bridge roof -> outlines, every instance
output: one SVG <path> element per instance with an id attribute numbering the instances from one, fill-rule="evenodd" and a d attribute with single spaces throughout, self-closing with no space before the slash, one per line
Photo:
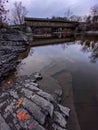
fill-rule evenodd
<path id="1" fill-rule="evenodd" d="M 56 19 L 44 18 L 37 18 L 25 17 L 24 20 L 27 21 L 34 21 L 47 22 L 56 22 L 69 23 L 77 23 L 79 22 L 73 21 L 68 21 L 61 19 Z"/>

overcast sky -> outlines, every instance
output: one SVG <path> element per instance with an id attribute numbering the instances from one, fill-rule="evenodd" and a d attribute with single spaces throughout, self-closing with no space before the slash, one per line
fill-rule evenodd
<path id="1" fill-rule="evenodd" d="M 90 7 L 96 4 L 98 4 L 98 0 L 9 0 L 9 8 L 12 8 L 13 7 L 13 3 L 16 1 L 22 1 L 23 5 L 27 8 L 28 14 L 28 16 L 35 17 L 45 17 L 60 16 L 64 16 L 64 12 L 67 12 L 65 11 L 69 9 L 74 13 L 72 14 L 81 15 L 87 15 L 89 11 Z"/>

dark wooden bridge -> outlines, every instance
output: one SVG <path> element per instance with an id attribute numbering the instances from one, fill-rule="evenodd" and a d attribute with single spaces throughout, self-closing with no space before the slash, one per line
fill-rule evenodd
<path id="1" fill-rule="evenodd" d="M 26 27 L 30 27 L 31 28 L 33 33 L 36 34 L 51 34 L 53 36 L 58 36 L 59 38 L 64 37 L 66 37 L 66 35 L 70 35 L 74 32 L 72 31 L 75 31 L 77 26 L 78 26 L 78 22 L 68 21 L 60 19 L 56 19 L 42 18 L 31 18 L 25 17 L 25 25 Z"/>
<path id="2" fill-rule="evenodd" d="M 79 24 L 80 23 L 72 21 L 68 21 L 61 19 L 57 19 L 41 18 L 33 18 L 25 17 L 24 20 L 24 24 L 22 25 L 12 25 L 11 28 L 18 29 L 20 29 L 24 31 L 28 30 L 32 30 L 31 31 L 33 34 L 33 38 L 34 36 L 43 38 L 46 37 L 58 37 L 60 38 L 73 35 L 77 28 Z M 30 29 L 27 29 L 28 28 Z"/>
<path id="3" fill-rule="evenodd" d="M 52 27 L 53 28 L 57 27 L 61 28 L 59 27 L 64 28 L 75 28 L 76 27 L 78 23 L 76 22 L 71 21 L 67 21 L 60 19 L 56 20 L 58 19 L 41 18 L 25 18 L 25 25 L 32 27 L 48 27 L 48 28 Z"/>

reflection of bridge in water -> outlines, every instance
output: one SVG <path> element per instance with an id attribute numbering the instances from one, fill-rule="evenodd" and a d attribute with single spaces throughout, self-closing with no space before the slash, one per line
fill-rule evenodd
<path id="1" fill-rule="evenodd" d="M 26 26 L 31 28 L 33 33 L 39 35 L 37 34 L 41 35 L 44 34 L 42 35 L 47 34 L 51 34 L 51 36 L 58 36 L 59 38 L 68 36 L 72 35 L 72 33 L 77 29 L 75 28 L 79 25 L 77 24 L 79 23 L 75 22 L 62 20 L 58 19 L 60 20 L 55 19 L 41 18 L 25 18 L 25 24 Z"/>

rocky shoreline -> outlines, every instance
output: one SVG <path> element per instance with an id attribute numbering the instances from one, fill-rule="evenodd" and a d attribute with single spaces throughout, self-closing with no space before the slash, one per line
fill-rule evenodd
<path id="1" fill-rule="evenodd" d="M 15 46 L 0 46 L 0 81 L 6 76 L 8 76 L 10 72 L 16 68 L 18 61 L 18 53 L 21 52 L 22 52 L 26 49 L 22 46 L 19 47 Z"/>
<path id="2" fill-rule="evenodd" d="M 53 95 L 49 94 L 45 92 L 38 87 L 40 87 L 37 82 L 38 80 L 42 79 L 42 78 L 41 74 L 37 73 L 35 73 L 29 76 L 25 76 L 19 77 L 13 81 L 9 79 L 10 80 L 2 80 L 10 74 L 13 69 L 15 69 L 19 61 L 18 56 L 19 52 L 21 52 L 25 51 L 25 45 L 27 45 L 29 40 L 28 40 L 27 36 L 23 32 L 16 30 L 6 28 L 2 28 L 1 30 L 0 28 L 0 83 L 0 130 L 51 130 L 66 130 L 67 128 L 67 122 L 69 115 L 70 109 L 59 104 L 62 99 L 62 90 L 56 90 Z"/>
<path id="3" fill-rule="evenodd" d="M 25 51 L 25 45 L 29 44 L 28 43 L 28 39 L 26 35 L 22 32 L 18 30 L 14 30 L 10 28 L 1 28 L 0 31 L 0 81 L 6 76 L 8 76 L 11 71 L 16 68 L 18 61 L 18 53 L 21 52 Z"/>
<path id="4" fill-rule="evenodd" d="M 35 73 L 29 76 L 24 76 L 20 77 L 14 81 L 3 81 L 2 84 L 0 96 L 0 130 L 66 130 L 67 126 L 67 122 L 69 115 L 70 109 L 59 104 L 58 100 L 56 100 L 57 98 L 61 98 L 56 95 L 56 98 L 55 97 L 55 93 L 54 96 L 53 96 L 45 92 L 38 87 L 40 87 L 37 82 L 39 79 L 43 79 L 42 78 L 41 74 L 37 73 Z M 24 114 L 25 116 L 22 115 Z"/>

